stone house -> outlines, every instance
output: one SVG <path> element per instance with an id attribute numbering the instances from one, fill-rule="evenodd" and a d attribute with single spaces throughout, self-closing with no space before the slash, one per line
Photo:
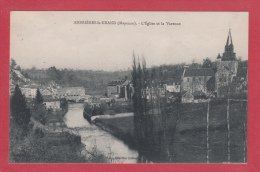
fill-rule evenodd
<path id="1" fill-rule="evenodd" d="M 236 76 L 233 77 L 232 82 L 228 85 L 220 86 L 218 89 L 218 93 L 217 91 L 218 97 L 227 97 L 228 95 L 228 90 L 231 97 L 240 97 L 242 93 L 243 95 L 247 94 L 248 90 L 248 81 L 247 77 L 248 73 L 247 68 L 242 68 L 242 67 L 237 69 L 237 73 Z"/>
<path id="2" fill-rule="evenodd" d="M 193 94 L 196 91 L 200 91 L 206 94 L 210 91 L 214 91 L 214 72 L 212 69 L 206 68 L 186 68 L 188 69 L 184 69 L 181 86 L 182 86 L 182 92 L 185 91 L 189 92 Z"/>
<path id="3" fill-rule="evenodd" d="M 45 105 L 46 109 L 52 109 L 54 111 L 60 111 L 61 110 L 60 105 L 60 99 L 44 99 L 43 104 Z"/>
<path id="4" fill-rule="evenodd" d="M 170 93 L 179 93 L 181 90 L 181 86 L 180 81 L 167 81 L 164 85 L 165 90 Z"/>
<path id="5" fill-rule="evenodd" d="M 114 95 L 119 95 L 117 96 L 123 95 L 124 98 L 125 96 L 125 99 L 128 99 L 127 87 L 129 87 L 130 81 L 126 79 L 122 80 L 118 80 L 110 81 L 112 82 L 108 83 L 107 88 L 107 97 L 110 97 Z"/>
<path id="6" fill-rule="evenodd" d="M 83 87 L 66 87 L 62 88 L 58 88 L 56 93 L 55 96 L 55 97 L 60 98 L 66 98 L 66 100 L 74 101 L 78 102 L 81 99 L 85 97 L 85 88 Z"/>

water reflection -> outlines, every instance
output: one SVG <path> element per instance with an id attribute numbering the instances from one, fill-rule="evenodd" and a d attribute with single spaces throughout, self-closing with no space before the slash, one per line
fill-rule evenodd
<path id="1" fill-rule="evenodd" d="M 91 124 L 86 120 L 84 119 L 83 114 L 83 108 L 84 104 L 80 103 L 77 103 L 73 104 L 69 104 L 69 108 L 67 113 L 64 118 L 66 125 L 70 128 L 76 129 L 78 133 L 82 138 L 82 143 L 86 145 L 86 150 L 91 151 L 94 147 L 98 149 L 98 151 L 103 152 L 105 156 L 108 156 L 113 158 L 113 162 L 116 163 L 135 163 L 137 162 L 138 152 L 135 150 L 131 149 L 122 141 L 118 139 L 109 133 L 105 131 L 104 131 L 93 124 Z"/>

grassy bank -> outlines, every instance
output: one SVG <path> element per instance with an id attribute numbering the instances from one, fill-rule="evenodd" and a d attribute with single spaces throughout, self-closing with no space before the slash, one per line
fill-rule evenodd
<path id="1" fill-rule="evenodd" d="M 150 150 L 147 156 L 154 162 L 175 162 L 204 163 L 206 162 L 207 148 L 207 133 L 206 129 L 207 123 L 207 103 L 201 103 L 199 104 L 183 104 L 178 107 L 172 107 L 168 109 L 168 113 L 163 117 L 162 115 L 148 115 L 152 122 L 152 131 L 149 136 L 151 141 L 149 144 Z M 220 163 L 227 162 L 228 139 L 227 134 L 227 104 L 222 104 L 210 103 L 209 120 L 209 161 L 212 163 Z M 230 130 L 231 152 L 231 162 L 239 163 L 243 162 L 244 157 L 244 153 L 243 149 L 244 145 L 243 120 L 246 113 L 246 103 L 231 102 L 230 109 Z M 94 123 L 121 139 L 130 145 L 135 147 L 133 117 L 122 117 L 124 118 L 108 119 L 96 119 Z"/>
<path id="2" fill-rule="evenodd" d="M 94 123 L 101 128 L 106 131 L 112 134 L 118 138 L 122 140 L 131 147 L 134 148 L 135 148 L 134 131 L 133 116 L 129 116 L 131 117 L 124 117 L 108 119 L 102 119 L 98 118 L 94 120 Z"/>

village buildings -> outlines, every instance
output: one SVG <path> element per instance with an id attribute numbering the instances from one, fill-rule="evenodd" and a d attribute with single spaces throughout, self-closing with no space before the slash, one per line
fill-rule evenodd
<path id="1" fill-rule="evenodd" d="M 195 99 L 205 99 L 207 94 L 214 91 L 214 72 L 212 69 L 206 68 L 186 68 L 183 73 L 182 80 L 182 102 L 191 102 Z"/>
<path id="2" fill-rule="evenodd" d="M 43 104 L 45 105 L 46 109 L 50 109 L 54 111 L 55 112 L 56 112 L 61 110 L 60 105 L 60 99 L 44 99 Z"/>
<path id="3" fill-rule="evenodd" d="M 238 61 L 236 57 L 236 53 L 234 51 L 234 46 L 232 40 L 231 32 L 229 30 L 227 41 L 225 46 L 225 50 L 222 56 L 218 55 L 216 62 L 217 66 L 217 70 L 215 74 L 215 85 L 216 89 L 217 97 L 224 97 L 228 95 L 228 92 L 237 93 L 242 91 L 240 90 L 247 90 L 247 78 L 248 68 L 246 67 L 239 67 L 238 65 Z"/>
<path id="4" fill-rule="evenodd" d="M 84 99 L 85 95 L 85 88 L 83 87 L 63 87 L 65 88 L 61 88 L 53 89 L 53 97 L 58 98 L 66 98 L 66 100 L 78 102 L 82 99 Z"/>
<path id="5" fill-rule="evenodd" d="M 127 100 L 129 97 L 128 98 L 128 93 L 127 93 L 130 82 L 131 81 L 126 78 L 122 80 L 114 80 L 109 83 L 108 82 L 107 89 L 107 97 L 111 97 L 113 96 L 117 98 L 122 97 L 123 97 Z"/>
<path id="6" fill-rule="evenodd" d="M 186 68 L 188 69 L 184 69 L 182 80 L 182 91 L 186 91 L 192 93 L 197 92 L 195 91 L 200 91 L 206 94 L 209 92 L 207 91 L 214 91 L 214 86 L 213 88 L 214 82 L 214 72 L 212 69 L 206 68 L 192 69 L 194 68 Z"/>

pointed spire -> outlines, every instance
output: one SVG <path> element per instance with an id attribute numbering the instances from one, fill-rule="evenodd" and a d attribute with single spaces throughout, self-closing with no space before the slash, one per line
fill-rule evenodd
<path id="1" fill-rule="evenodd" d="M 231 46 L 232 44 L 232 38 L 231 33 L 231 29 L 229 29 L 229 33 L 231 41 Z"/>
<path id="2" fill-rule="evenodd" d="M 226 45 L 227 47 L 229 43 L 229 33 L 228 35 Z"/>

